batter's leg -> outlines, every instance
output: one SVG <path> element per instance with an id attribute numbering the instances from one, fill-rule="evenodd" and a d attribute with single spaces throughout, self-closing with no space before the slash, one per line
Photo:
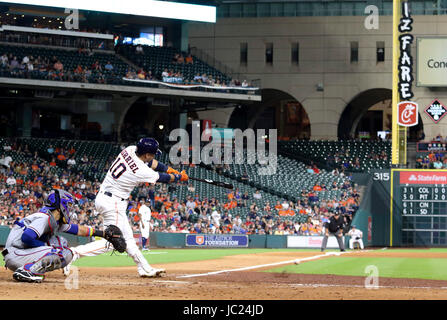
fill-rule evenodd
<path id="1" fill-rule="evenodd" d="M 121 230 L 126 241 L 127 246 L 126 251 L 129 255 L 134 261 L 137 265 L 138 269 L 138 272 L 141 277 L 155 277 L 165 273 L 165 269 L 156 269 L 150 266 L 150 265 L 141 252 L 136 243 L 131 226 L 130 226 L 127 219 L 121 219 L 122 223 L 119 226 Z"/>

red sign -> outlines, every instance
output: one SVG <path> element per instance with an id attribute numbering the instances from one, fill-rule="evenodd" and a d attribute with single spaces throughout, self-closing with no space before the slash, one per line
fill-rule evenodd
<path id="1" fill-rule="evenodd" d="M 400 184 L 447 184 L 447 171 L 429 171 L 425 172 L 417 171 L 401 171 L 400 174 Z"/>
<path id="2" fill-rule="evenodd" d="M 405 101 L 398 104 L 398 117 L 397 122 L 399 125 L 409 127 L 414 126 L 418 124 L 418 107 L 417 103 L 408 101 Z"/>
<path id="3" fill-rule="evenodd" d="M 322 238 L 311 238 L 313 237 L 309 238 L 309 240 L 308 244 L 311 245 L 316 245 L 321 246 L 322 244 Z"/>
<path id="4" fill-rule="evenodd" d="M 371 242 L 372 238 L 372 218 L 370 215 L 368 218 L 368 242 Z"/>

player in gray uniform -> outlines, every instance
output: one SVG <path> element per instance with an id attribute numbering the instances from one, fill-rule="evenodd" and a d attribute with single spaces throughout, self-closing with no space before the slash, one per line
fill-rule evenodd
<path id="1" fill-rule="evenodd" d="M 68 242 L 62 237 L 54 235 L 57 232 L 64 232 L 81 236 L 99 236 L 104 237 L 104 232 L 87 226 L 82 226 L 75 224 L 70 224 L 71 208 L 75 202 L 74 197 L 69 193 L 63 190 L 55 189 L 50 194 L 46 200 L 45 205 L 40 211 L 15 222 L 6 242 L 5 248 L 2 252 L 6 267 L 14 272 L 13 277 L 15 280 L 23 282 L 41 282 L 44 278 L 44 273 L 65 267 L 72 259 L 73 255 L 72 251 L 68 248 Z"/>

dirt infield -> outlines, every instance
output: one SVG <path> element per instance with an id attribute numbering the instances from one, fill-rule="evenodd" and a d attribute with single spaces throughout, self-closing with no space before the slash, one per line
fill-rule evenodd
<path id="1" fill-rule="evenodd" d="M 274 273 L 264 273 L 259 269 L 185 278 L 183 276 L 275 263 L 301 258 L 310 258 L 322 254 L 314 252 L 293 253 L 289 252 L 271 252 L 230 256 L 219 259 L 204 261 L 179 263 L 153 266 L 167 268 L 167 277 L 153 279 L 143 279 L 138 277 L 136 267 L 100 268 L 82 267 L 78 269 L 79 288 L 69 288 L 74 284 L 69 280 L 66 288 L 66 279 L 59 270 L 49 274 L 42 284 L 17 283 L 12 278 L 12 273 L 4 268 L 0 269 L 0 299 L 80 299 L 107 300 L 114 299 L 123 300 L 127 299 L 188 300 L 230 300 L 234 299 L 247 300 L 280 300 L 373 299 L 447 299 L 447 281 L 441 281 L 414 279 L 396 279 L 380 278 L 380 289 L 364 289 L 364 277 L 355 277 L 324 275 L 309 275 Z M 419 253 L 405 253 L 387 250 L 353 253 L 349 256 L 381 257 L 386 256 L 398 257 L 403 255 L 409 257 L 415 254 L 419 257 Z M 427 253 L 422 256 L 446 258 L 447 254 Z"/>

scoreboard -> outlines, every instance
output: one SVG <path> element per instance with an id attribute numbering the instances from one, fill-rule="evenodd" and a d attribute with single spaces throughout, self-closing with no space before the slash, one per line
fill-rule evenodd
<path id="1" fill-rule="evenodd" d="M 406 170 L 396 169 L 391 171 L 391 223 L 394 224 L 391 229 L 394 234 L 391 241 L 404 246 L 437 246 L 447 245 L 447 170 Z"/>
<path id="2" fill-rule="evenodd" d="M 440 200 L 445 201 L 447 198 L 447 186 L 440 185 L 442 186 L 400 186 L 400 191 L 403 210 L 402 211 L 403 216 L 422 215 L 428 216 L 429 215 L 441 215 L 446 213 L 447 209 L 447 202 L 440 202 Z"/>

